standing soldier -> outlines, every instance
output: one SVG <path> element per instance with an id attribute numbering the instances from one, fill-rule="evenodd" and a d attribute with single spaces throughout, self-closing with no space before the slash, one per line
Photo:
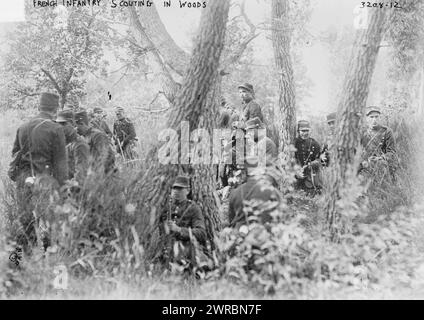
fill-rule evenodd
<path id="1" fill-rule="evenodd" d="M 58 186 L 63 185 L 68 176 L 68 172 L 65 137 L 63 129 L 60 125 L 54 122 L 59 105 L 59 98 L 56 94 L 48 93 L 42 93 L 41 95 L 38 115 L 22 125 L 18 128 L 12 152 L 14 159 L 11 164 L 9 175 L 13 181 L 17 182 L 17 198 L 19 210 L 21 215 L 19 219 L 24 230 L 24 234 L 19 235 L 17 240 L 18 244 L 26 247 L 31 244 L 36 244 L 37 239 L 35 227 L 39 222 L 34 220 L 33 211 L 38 215 L 44 214 L 45 208 L 36 208 L 32 200 L 33 196 L 42 189 L 52 194 L 53 190 L 57 190 Z M 48 236 L 44 236 L 42 240 L 45 249 L 49 244 Z"/>
<path id="2" fill-rule="evenodd" d="M 328 132 L 326 138 L 326 140 L 322 149 L 320 158 L 323 165 L 323 166 L 327 167 L 330 163 L 330 155 L 333 148 L 335 135 L 335 133 L 336 113 L 334 112 L 327 115 Z"/>
<path id="3" fill-rule="evenodd" d="M 202 267 L 204 263 L 208 264 L 208 259 L 206 253 L 206 247 L 207 235 L 204 216 L 199 206 L 194 202 L 188 199 L 189 189 L 189 178 L 185 176 L 178 176 L 172 186 L 171 199 L 168 208 L 160 215 L 160 232 L 161 236 L 165 241 L 164 262 L 177 262 L 181 263 L 184 260 L 190 263 L 191 267 L 197 266 Z"/>
<path id="4" fill-rule="evenodd" d="M 260 106 L 255 100 L 255 95 L 254 90 L 252 84 L 246 83 L 238 86 L 240 96 L 242 100 L 243 110 L 241 119 L 242 123 L 241 123 L 240 127 L 244 128 L 244 124 L 249 120 L 257 117 L 263 122 L 264 120 L 262 111 Z"/>
<path id="5" fill-rule="evenodd" d="M 58 118 L 57 116 L 56 122 L 62 125 L 64 130 L 67 147 L 68 158 L 69 178 L 71 179 L 75 178 L 76 181 L 81 185 L 82 185 L 84 181 L 87 174 L 88 164 L 90 152 L 90 149 L 86 141 L 79 135 L 74 127 L 74 112 L 69 109 L 68 110 L 64 110 L 58 113 Z"/>
<path id="6" fill-rule="evenodd" d="M 90 125 L 94 128 L 104 132 L 109 138 L 112 138 L 112 133 L 110 129 L 105 120 L 106 116 L 102 108 L 96 106 L 93 110 L 92 116 L 90 120 Z"/>
<path id="7" fill-rule="evenodd" d="M 380 124 L 381 110 L 377 107 L 372 106 L 367 109 L 366 116 L 367 128 L 361 139 L 361 144 L 363 148 L 363 153 L 360 171 L 371 171 L 380 167 L 388 167 L 392 178 L 394 178 L 394 174 L 398 163 L 393 133 L 391 129 Z"/>
<path id="8" fill-rule="evenodd" d="M 122 155 L 126 159 L 132 160 L 138 157 L 134 149 L 135 145 L 136 138 L 136 134 L 133 123 L 129 119 L 124 116 L 124 110 L 121 106 L 116 109 L 116 115 L 117 119 L 114 123 L 113 128 L 113 133 L 116 147 L 118 153 Z"/>
<path id="9" fill-rule="evenodd" d="M 115 166 L 115 158 L 113 150 L 109 139 L 105 133 L 97 129 L 95 129 L 89 126 L 89 122 L 88 115 L 86 110 L 82 109 L 75 113 L 75 120 L 77 128 L 77 132 L 84 137 L 90 149 L 91 162 L 88 164 L 97 167 L 103 167 L 105 174 L 107 174 L 113 171 Z"/>
<path id="10" fill-rule="evenodd" d="M 297 164 L 301 166 L 300 170 L 295 176 L 297 180 L 295 188 L 304 190 L 309 195 L 313 196 L 317 193 L 319 193 L 322 185 L 320 174 L 320 166 L 321 168 L 320 158 L 321 148 L 317 141 L 310 137 L 310 125 L 308 121 L 300 120 L 298 123 L 298 131 L 299 135 L 295 140 L 295 149 L 296 147 L 295 157 Z"/>

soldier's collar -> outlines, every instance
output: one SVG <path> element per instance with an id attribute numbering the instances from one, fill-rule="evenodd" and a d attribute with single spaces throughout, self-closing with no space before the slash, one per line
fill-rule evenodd
<path id="1" fill-rule="evenodd" d="M 54 118 L 54 116 L 53 115 L 49 113 L 44 111 L 40 111 L 39 113 L 39 117 L 45 119 L 53 120 Z"/>

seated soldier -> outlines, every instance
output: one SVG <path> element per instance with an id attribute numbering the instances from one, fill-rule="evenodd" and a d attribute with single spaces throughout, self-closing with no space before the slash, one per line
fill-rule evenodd
<path id="1" fill-rule="evenodd" d="M 230 227 L 235 228 L 248 224 L 248 217 L 244 209 L 247 204 L 245 201 L 258 200 L 259 207 L 255 208 L 260 211 L 260 222 L 266 224 L 267 222 L 271 222 L 272 218 L 269 213 L 280 205 L 282 198 L 282 196 L 278 189 L 278 183 L 279 177 L 274 169 L 274 164 L 269 158 L 266 162 L 266 166 L 261 166 L 257 156 L 256 156 L 246 158 L 247 181 L 231 192 L 229 206 L 228 218 Z"/>
<path id="2" fill-rule="evenodd" d="M 363 134 L 361 138 L 361 144 L 363 148 L 362 163 L 359 171 L 361 172 L 365 171 L 370 172 L 379 167 L 386 166 L 389 168 L 392 178 L 394 178 L 394 174 L 398 163 L 394 139 L 392 130 L 389 128 L 381 125 L 380 121 L 381 112 L 379 108 L 372 106 L 367 109 L 366 116 L 367 129 Z"/>
<path id="3" fill-rule="evenodd" d="M 209 263 L 206 253 L 206 247 L 207 235 L 204 216 L 199 206 L 194 202 L 186 198 L 190 191 L 189 178 L 185 176 L 178 176 L 172 186 L 171 199 L 168 208 L 160 215 L 160 230 L 161 238 L 165 240 L 164 256 L 161 256 L 162 260 L 167 260 L 167 262 L 175 262 L 182 263 L 184 259 L 188 263 L 192 266 L 204 267 Z M 175 250 L 177 246 L 178 251 Z"/>
<path id="4" fill-rule="evenodd" d="M 310 137 L 310 133 L 311 129 L 308 121 L 302 120 L 298 122 L 298 131 L 299 135 L 295 140 L 295 149 L 296 147 L 295 157 L 297 164 L 301 166 L 300 170 L 295 176 L 297 180 L 295 188 L 303 190 L 309 195 L 313 196 L 320 192 L 322 185 L 320 174 L 320 169 L 321 165 L 320 160 L 320 156 L 321 148 L 317 141 Z"/>

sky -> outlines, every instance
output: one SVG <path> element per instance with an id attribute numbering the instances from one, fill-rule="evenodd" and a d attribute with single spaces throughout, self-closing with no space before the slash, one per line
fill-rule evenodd
<path id="1" fill-rule="evenodd" d="M 307 69 L 307 75 L 312 81 L 314 85 L 311 91 L 311 97 L 307 101 L 312 113 L 316 114 L 328 109 L 331 104 L 329 100 L 329 80 L 331 76 L 330 69 L 330 60 L 328 50 L 317 41 L 312 41 L 301 49 L 303 61 Z M 307 30 L 314 36 L 324 32 L 330 28 L 340 30 L 347 25 L 354 28 L 354 19 L 355 15 L 354 8 L 361 3 L 357 0 L 311 0 L 313 11 Z M 190 52 L 192 36 L 199 23 L 201 10 L 194 8 L 179 8 L 179 1 L 172 0 L 172 5 L 169 9 L 161 5 L 163 1 L 155 1 L 160 15 L 167 29 L 178 45 Z M 23 20 L 23 6 L 24 0 L 0 0 L 0 22 L 19 21 Z M 246 12 L 250 19 L 256 24 L 269 20 L 270 12 L 270 0 L 246 0 Z M 269 40 L 263 37 L 254 39 L 255 53 L 260 64 L 273 63 L 272 47 Z M 103 0 L 104 3 L 110 3 L 110 0 Z M 305 0 L 296 0 L 301 2 Z"/>

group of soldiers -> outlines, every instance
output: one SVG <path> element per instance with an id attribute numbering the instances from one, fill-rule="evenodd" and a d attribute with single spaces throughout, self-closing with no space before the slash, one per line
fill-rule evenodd
<path id="1" fill-rule="evenodd" d="M 35 225 L 39 223 L 34 215 L 36 203 L 33 202 L 34 193 L 41 189 L 53 191 L 59 189 L 68 180 L 73 180 L 82 186 L 89 171 L 103 170 L 104 174 L 111 175 L 117 171 L 115 163 L 115 152 L 113 147 L 115 143 L 117 153 L 123 155 L 126 159 L 134 157 L 135 153 L 132 149 L 136 138 L 134 127 L 130 120 L 124 116 L 124 111 L 121 107 L 116 109 L 117 118 L 113 126 L 113 134 L 110 130 L 105 120 L 105 116 L 101 108 L 95 108 L 91 114 L 84 108 L 75 109 L 70 107 L 58 112 L 59 106 L 59 97 L 51 93 L 42 93 L 39 104 L 39 114 L 23 124 L 18 128 L 12 151 L 12 161 L 9 168 L 8 174 L 12 181 L 16 182 L 17 195 L 20 224 L 23 229 L 19 234 L 17 239 L 18 245 L 26 247 L 30 244 L 34 245 L 37 240 Z M 49 240 L 47 236 L 42 239 L 45 249 L 48 245 Z"/>
<path id="2" fill-rule="evenodd" d="M 52 184 L 63 185 L 67 179 L 74 179 L 82 184 L 87 174 L 87 167 L 100 165 L 106 175 L 115 172 L 115 153 L 112 147 L 112 140 L 116 147 L 116 151 L 126 159 L 134 159 L 136 155 L 133 147 L 136 136 L 133 124 L 125 116 L 123 108 L 116 108 L 116 120 L 111 131 L 105 121 L 105 114 L 101 108 L 95 108 L 90 116 L 86 109 L 66 109 L 57 113 L 59 104 L 59 96 L 49 93 L 43 93 L 40 100 L 39 115 L 19 127 L 13 149 L 13 158 L 8 175 L 17 183 L 18 201 L 21 205 L 22 225 L 26 228 L 25 235 L 33 243 L 35 239 L 34 220 L 29 207 L 32 192 L 32 185 L 36 176 L 49 176 Z M 242 105 L 240 111 L 230 105 L 223 99 L 221 105 L 219 126 L 243 133 L 253 132 L 253 142 L 258 146 L 262 145 L 266 155 L 265 165 L 261 165 L 258 156 L 247 155 L 242 164 L 235 161 L 237 149 L 237 141 L 235 133 L 230 142 L 224 146 L 224 153 L 232 155 L 233 162 L 218 164 L 216 177 L 222 200 L 228 201 L 228 207 L 224 212 L 224 224 L 235 229 L 247 223 L 248 218 L 245 211 L 246 204 L 253 199 L 267 204 L 265 208 L 261 208 L 260 220 L 265 223 L 271 220 L 270 212 L 279 206 L 283 197 L 279 189 L 281 178 L 281 172 L 277 163 L 278 154 L 276 144 L 269 136 L 259 134 L 259 129 L 266 129 L 262 108 L 256 101 L 253 86 L 247 82 L 238 87 Z M 169 260 L 169 256 L 185 255 L 195 263 L 199 263 L 199 257 L 208 256 L 206 248 L 207 236 L 205 218 L 198 204 L 189 199 L 190 181 L 187 176 L 178 176 L 172 184 L 169 206 L 160 215 L 160 233 L 162 237 L 168 239 L 165 252 L 158 254 L 161 260 Z M 308 121 L 302 120 L 298 122 L 298 136 L 294 143 L 296 149 L 294 157 L 300 168 L 296 173 L 296 187 L 313 196 L 321 191 L 322 185 L 321 173 L 327 168 L 334 157 L 334 136 L 336 120 L 336 114 L 332 113 L 327 116 L 328 136 L 322 147 L 311 135 L 311 127 Z M 392 130 L 380 124 L 381 110 L 376 107 L 371 107 L 366 111 L 367 128 L 362 136 L 361 143 L 364 151 L 359 173 L 375 165 L 388 165 L 393 173 L 396 154 Z"/>
<path id="3" fill-rule="evenodd" d="M 277 150 L 274 142 L 269 137 L 263 137 L 261 141 L 265 143 L 266 166 L 258 170 L 258 157 L 250 157 L 246 155 L 244 163 L 221 164 L 218 169 L 217 177 L 221 197 L 228 200 L 228 207 L 224 216 L 229 226 L 234 227 L 247 222 L 244 212 L 244 205 L 246 201 L 255 200 L 278 203 L 282 196 L 278 189 L 281 178 L 276 167 Z M 295 173 L 295 189 L 306 191 L 307 195 L 312 197 L 320 193 L 325 186 L 324 177 L 329 166 L 336 156 L 336 147 L 335 134 L 337 113 L 333 112 L 327 115 L 328 130 L 324 143 L 320 144 L 311 136 L 311 126 L 309 122 L 304 120 L 298 121 L 297 128 L 298 134 L 294 142 L 295 151 L 294 158 L 299 169 Z M 395 173 L 398 163 L 393 133 L 391 129 L 381 124 L 381 108 L 371 106 L 366 109 L 365 127 L 361 133 L 361 161 L 357 171 L 358 176 L 368 178 L 376 173 L 379 168 L 389 172 L 387 179 L 393 182 L 395 178 Z M 220 124 L 221 128 L 233 128 L 234 132 L 242 130 L 246 133 L 253 128 L 256 143 L 261 143 L 257 139 L 257 129 L 266 128 L 261 108 L 256 100 L 252 84 L 243 84 L 238 87 L 242 103 L 242 110 L 238 113 L 236 108 L 229 106 L 223 99 L 221 111 Z M 234 158 L 236 148 L 235 133 L 232 141 L 229 145 Z M 265 214 L 264 221 L 270 218 Z M 269 186 L 264 188 L 264 184 Z"/>

